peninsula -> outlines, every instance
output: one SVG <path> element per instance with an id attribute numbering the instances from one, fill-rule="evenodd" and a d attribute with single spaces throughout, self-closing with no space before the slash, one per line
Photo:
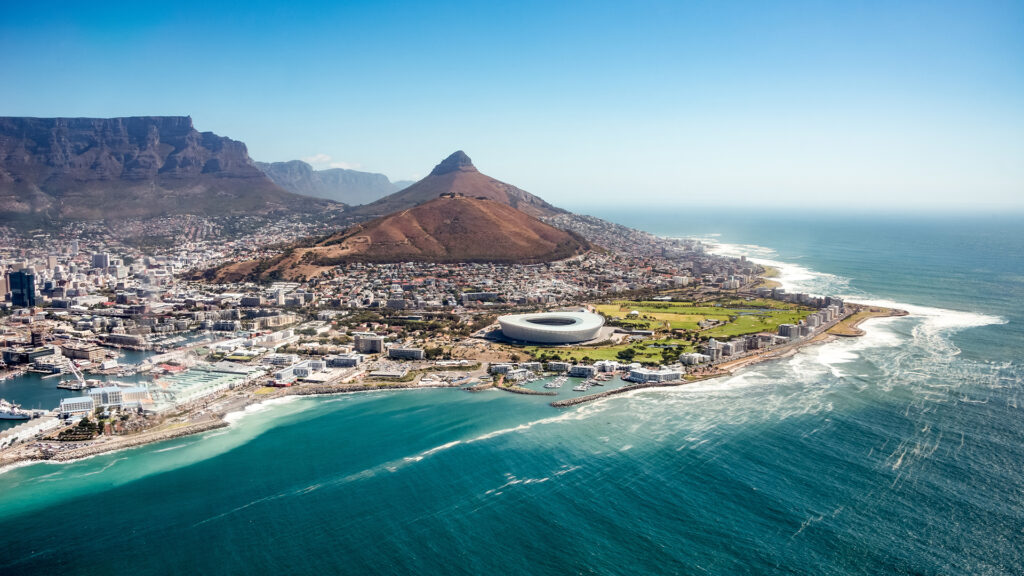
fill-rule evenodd
<path id="1" fill-rule="evenodd" d="M 480 173 L 464 151 L 446 157 L 423 180 L 347 214 L 345 223 L 334 214 L 283 214 L 276 221 L 180 213 L 141 224 L 79 221 L 30 235 L 3 228 L 6 268 L 1 276 L 13 294 L 4 318 L 3 377 L 8 378 L 9 401 L 26 407 L 29 421 L 0 430 L 0 467 L 35 460 L 64 461 L 224 427 L 225 416 L 252 404 L 289 396 L 457 386 L 473 392 L 490 389 L 546 398 L 554 407 L 566 406 L 653 386 L 675 386 L 725 375 L 750 364 L 783 357 L 806 345 L 859 334 L 861 321 L 900 312 L 850 303 L 836 297 L 789 293 L 771 279 L 777 272 L 746 259 L 716 255 L 702 241 L 663 238 L 592 217 L 570 213 L 522 190 Z M 227 154 L 212 136 L 193 136 L 190 122 L 171 123 L 185 141 Z M 129 119 L 109 124 L 126 132 L 118 145 L 131 147 L 148 120 Z M 207 165 L 236 166 L 237 177 L 266 179 L 248 169 L 243 146 L 233 146 L 240 160 Z M 93 123 L 40 123 L 51 130 L 85 131 Z M 512 315 L 528 324 L 506 334 Z M 161 162 L 184 166 L 171 152 Z M 561 334 L 530 342 L 531 334 Z M 149 177 L 163 182 L 162 167 Z"/>

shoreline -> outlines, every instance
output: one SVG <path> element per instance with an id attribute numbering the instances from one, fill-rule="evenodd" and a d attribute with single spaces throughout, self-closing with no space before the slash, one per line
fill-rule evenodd
<path id="1" fill-rule="evenodd" d="M 792 357 L 804 347 L 830 343 L 841 337 L 860 337 L 867 333 L 858 326 L 864 322 L 873 318 L 896 317 L 904 317 L 909 315 L 909 311 L 897 309 L 851 303 L 859 309 L 827 330 L 809 339 L 788 344 L 779 348 L 717 365 L 719 372 L 700 376 L 696 378 L 663 382 L 648 382 L 631 384 L 617 389 L 556 401 L 549 404 L 553 407 L 558 408 L 574 406 L 620 394 L 648 388 L 667 388 L 683 386 L 693 383 L 734 375 L 736 370 L 764 362 Z"/>
<path id="2" fill-rule="evenodd" d="M 213 413 L 207 419 L 182 425 L 181 422 L 160 425 L 161 427 L 129 436 L 102 436 L 82 446 L 65 445 L 67 449 L 50 452 L 39 445 L 57 445 L 57 441 L 42 440 L 12 448 L 10 454 L 0 454 L 0 474 L 13 469 L 39 462 L 69 463 L 103 454 L 206 432 L 231 426 L 228 415 L 244 412 L 247 407 L 282 398 L 307 396 L 336 395 L 363 392 L 440 388 L 458 388 L 473 392 L 492 388 L 525 395 L 556 395 L 551 393 L 510 386 L 495 386 L 492 382 L 466 388 L 452 383 L 424 384 L 414 381 L 393 383 L 385 382 L 362 384 L 326 384 L 274 389 L 271 393 L 260 393 L 258 389 L 227 395 L 216 401 L 226 403 L 223 409 Z M 733 375 L 734 371 L 758 363 L 790 357 L 806 346 L 827 343 L 839 337 L 858 337 L 866 334 L 859 326 L 871 318 L 908 316 L 909 311 L 851 303 L 859 309 L 828 330 L 809 339 L 719 365 L 718 372 L 687 379 L 667 382 L 651 382 L 630 384 L 616 389 L 551 402 L 550 407 L 561 408 L 575 406 L 600 399 L 648 388 L 668 388 Z"/>
<path id="3" fill-rule="evenodd" d="M 439 388 L 460 388 L 459 384 L 419 384 L 415 382 L 383 383 L 367 384 L 314 385 L 307 387 L 296 387 L 280 388 L 269 394 L 260 394 L 255 390 L 247 390 L 243 393 L 224 397 L 218 400 L 227 403 L 224 409 L 210 415 L 208 419 L 183 425 L 179 423 L 164 423 L 153 429 L 128 436 L 100 436 L 80 446 L 45 439 L 12 447 L 9 454 L 0 453 L 0 474 L 10 470 L 35 463 L 68 463 L 104 454 L 206 432 L 231 426 L 230 415 L 241 414 L 250 406 L 263 404 L 273 400 L 294 397 L 343 394 L 378 391 Z M 68 447 L 63 450 L 50 452 L 38 445 L 54 445 L 63 444 Z"/>

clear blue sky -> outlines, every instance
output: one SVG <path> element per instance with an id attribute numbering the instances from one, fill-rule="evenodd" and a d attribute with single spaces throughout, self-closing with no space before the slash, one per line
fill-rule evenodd
<path id="1" fill-rule="evenodd" d="M 716 204 L 834 205 L 845 200 L 931 210 L 964 206 L 1024 210 L 1024 2 L 598 2 L 190 2 L 5 2 L 0 7 L 0 116 L 70 116 L 192 115 L 196 127 L 247 142 L 252 157 L 263 162 L 315 157 L 320 168 L 332 164 L 385 173 L 394 180 L 420 177 L 448 153 L 463 148 L 482 171 L 566 206 L 636 202 Z"/>

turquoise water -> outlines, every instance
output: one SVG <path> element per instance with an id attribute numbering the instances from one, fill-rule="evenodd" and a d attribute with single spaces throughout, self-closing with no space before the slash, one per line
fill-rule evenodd
<path id="1" fill-rule="evenodd" d="M 0 380 L 0 397 L 26 409 L 49 410 L 57 407 L 62 399 L 81 396 L 81 392 L 56 388 L 61 380 L 72 378 L 71 374 L 47 378 L 40 374 L 27 372 L 12 379 Z M 136 364 L 153 353 L 128 350 L 122 350 L 118 362 L 123 365 Z M 120 376 L 85 375 L 88 379 L 113 380 L 124 382 L 144 382 L 150 380 L 144 373 L 131 376 L 118 377 Z M 0 431 L 23 423 L 23 421 L 6 420 L 0 422 Z"/>
<path id="2" fill-rule="evenodd" d="M 547 406 L 550 398 L 442 389 L 296 399 L 251 409 L 223 430 L 66 464 L 38 464 L 0 474 L 0 574 L 204 573 L 559 574 L 571 573 L 805 574 L 1016 574 L 1024 568 L 1024 465 L 1022 395 L 1024 221 L 878 220 L 745 215 L 741 224 L 645 217 L 615 214 L 612 219 L 668 235 L 701 235 L 720 242 L 716 249 L 779 263 L 789 287 L 899 303 L 914 315 L 870 322 L 868 336 L 805 349 L 794 357 L 750 368 L 735 376 L 676 389 L 642 391 L 562 411 Z"/>

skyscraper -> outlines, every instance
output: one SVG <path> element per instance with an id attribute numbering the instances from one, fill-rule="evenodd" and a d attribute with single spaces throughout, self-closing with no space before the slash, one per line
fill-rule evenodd
<path id="1" fill-rule="evenodd" d="M 10 287 L 12 298 L 12 305 L 16 307 L 34 307 L 36 303 L 34 279 L 35 280 L 34 274 L 23 271 L 17 271 L 11 273 L 9 277 Z"/>
<path id="2" fill-rule="evenodd" d="M 110 257 L 109 253 L 93 253 L 92 256 L 92 264 L 93 268 L 107 268 L 110 264 Z"/>

